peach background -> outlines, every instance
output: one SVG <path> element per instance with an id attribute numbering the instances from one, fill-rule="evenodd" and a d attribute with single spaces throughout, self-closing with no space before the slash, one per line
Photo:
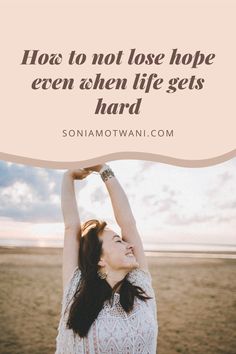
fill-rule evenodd
<path id="1" fill-rule="evenodd" d="M 105 1 L 42 1 L 2 1 L 0 25 L 4 37 L 1 43 L 1 105 L 0 158 L 34 164 L 41 160 L 41 164 L 60 162 L 65 163 L 85 161 L 107 155 L 117 158 L 135 156 L 131 153 L 144 153 L 147 159 L 157 159 L 161 156 L 182 160 L 209 160 L 222 155 L 226 159 L 236 156 L 235 143 L 235 35 L 236 31 L 235 6 L 232 1 L 122 1 L 109 2 Z M 143 53 L 166 53 L 167 57 L 173 48 L 178 48 L 181 53 L 193 53 L 197 50 L 207 53 L 215 53 L 216 57 L 213 65 L 192 69 L 186 66 L 129 66 L 124 63 L 120 66 L 89 66 L 89 60 L 82 66 L 68 66 L 65 60 L 60 66 L 20 66 L 24 49 L 38 49 L 42 52 L 61 52 L 64 58 L 72 50 L 87 53 L 88 57 L 95 52 L 116 52 L 121 49 L 127 54 L 132 47 Z M 75 88 L 71 90 L 41 90 L 33 91 L 30 87 L 32 81 L 38 77 L 74 77 L 77 84 L 80 77 L 90 77 L 101 71 L 107 77 L 126 77 L 131 80 L 136 72 L 157 73 L 166 80 L 173 76 L 188 77 L 192 75 L 205 78 L 204 90 L 184 90 L 168 95 L 164 89 L 145 94 L 141 91 L 91 91 L 83 92 Z M 175 138 L 129 138 L 98 139 L 61 138 L 61 129 L 174 129 Z M 103 97 L 106 102 L 134 102 L 136 98 L 143 97 L 140 115 L 98 116 L 93 115 L 98 97 Z"/>

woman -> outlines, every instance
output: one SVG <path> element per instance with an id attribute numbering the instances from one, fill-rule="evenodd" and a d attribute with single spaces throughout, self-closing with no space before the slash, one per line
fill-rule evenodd
<path id="1" fill-rule="evenodd" d="M 56 354 L 102 353 L 107 354 L 123 353 L 128 354 L 147 353 L 156 354 L 157 331 L 156 304 L 149 271 L 140 236 L 126 195 L 110 167 L 106 164 L 83 169 L 65 171 L 62 184 L 62 210 L 65 227 L 65 231 L 63 255 L 63 284 L 64 292 L 62 304 L 62 312 L 58 330 Z M 74 185 L 74 180 L 86 178 L 92 172 L 98 172 L 103 180 L 110 196 L 115 218 L 122 234 L 119 235 L 109 227 L 105 221 L 89 220 L 81 225 L 77 207 Z"/>

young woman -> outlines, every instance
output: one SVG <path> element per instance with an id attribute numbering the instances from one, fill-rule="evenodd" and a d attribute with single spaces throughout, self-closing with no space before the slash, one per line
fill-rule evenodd
<path id="1" fill-rule="evenodd" d="M 105 164 L 84 169 L 70 170 L 64 173 L 62 185 L 62 197 L 61 202 L 65 228 L 63 256 L 63 283 L 64 291 L 61 317 L 58 330 L 56 354 L 101 354 L 119 353 L 130 354 L 147 353 L 156 354 L 157 336 L 158 328 L 157 324 L 155 296 L 148 267 L 141 240 L 126 194 L 109 166 Z M 95 219 L 87 221 L 81 225 L 79 216 L 74 188 L 74 180 L 86 178 L 90 173 L 95 171 L 100 174 L 110 196 L 115 218 L 121 231 L 119 235 L 109 227 L 105 221 Z"/>

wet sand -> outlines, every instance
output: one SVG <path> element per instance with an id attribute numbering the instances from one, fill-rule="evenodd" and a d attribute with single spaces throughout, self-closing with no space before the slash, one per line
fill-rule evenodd
<path id="1" fill-rule="evenodd" d="M 158 304 L 158 319 L 159 325 L 158 354 L 173 354 L 177 353 L 192 354 L 235 354 L 236 342 L 236 259 L 216 259 L 159 257 L 148 257 L 149 266 L 152 276 Z M 47 354 L 54 353 L 56 337 L 61 305 L 61 249 L 39 248 L 0 248 L 0 354 Z"/>

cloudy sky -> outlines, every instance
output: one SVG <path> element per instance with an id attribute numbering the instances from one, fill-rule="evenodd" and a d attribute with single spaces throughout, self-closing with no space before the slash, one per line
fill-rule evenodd
<path id="1" fill-rule="evenodd" d="M 139 229 L 147 249 L 154 249 L 161 244 L 192 243 L 209 244 L 236 245 L 236 158 L 220 164 L 202 168 L 191 168 L 179 167 L 161 163 L 144 161 L 128 160 L 114 161 L 109 163 L 127 193 Z M 47 169 L 0 161 L 0 244 L 9 244 L 62 245 L 63 233 L 63 221 L 60 206 L 60 194 L 62 177 L 64 170 Z M 105 186 L 97 174 L 92 174 L 85 180 L 76 182 L 76 191 L 79 210 L 82 221 L 92 218 L 105 219 L 115 230 L 119 231 L 115 224 L 112 209 Z"/>

